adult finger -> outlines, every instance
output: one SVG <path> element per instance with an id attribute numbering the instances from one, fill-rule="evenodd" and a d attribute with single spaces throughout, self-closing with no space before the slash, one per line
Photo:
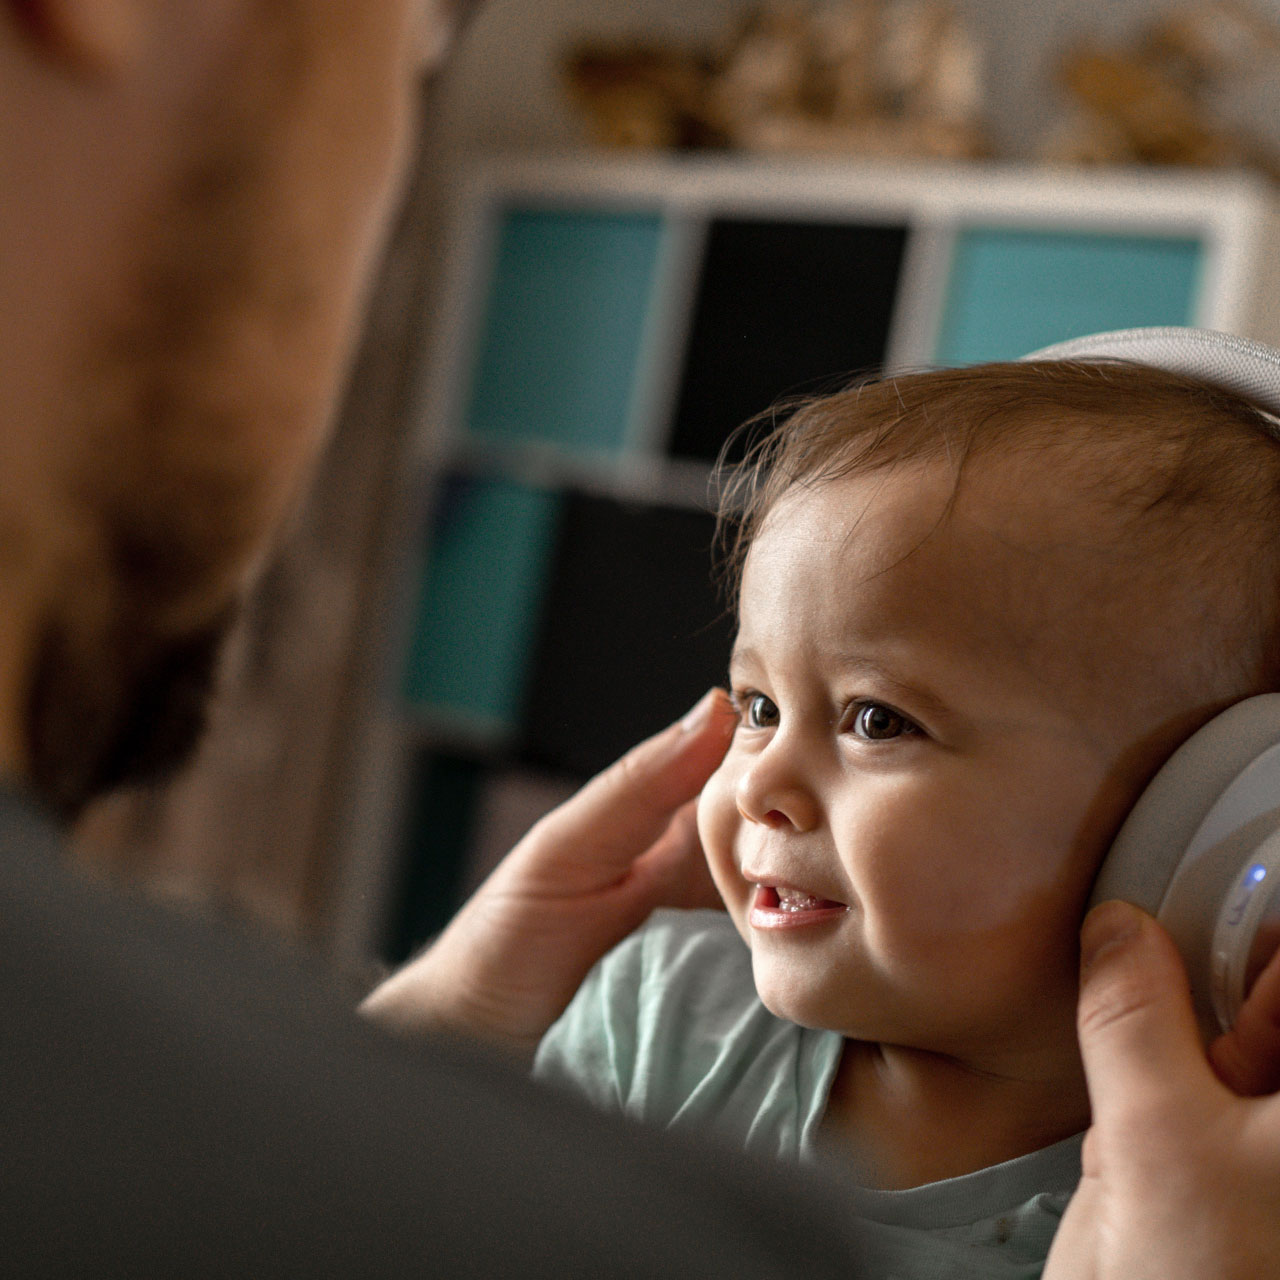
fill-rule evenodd
<path id="1" fill-rule="evenodd" d="M 625 867 L 660 838 L 677 809 L 695 797 L 723 759 L 737 719 L 723 690 L 711 689 L 683 719 L 637 746 L 539 823 L 529 837 L 543 850 L 550 844 L 569 855 L 580 854 L 597 865 Z"/>
<path id="2" fill-rule="evenodd" d="M 665 832 L 636 865 L 637 874 L 647 879 L 652 888 L 651 897 L 656 905 L 686 909 L 699 908 L 722 908 L 723 904 L 710 873 L 697 831 L 696 820 L 696 802 L 691 801 L 679 809 Z"/>
<path id="3" fill-rule="evenodd" d="M 1226 1086 L 1241 1096 L 1260 1096 L 1280 1091 L 1280 951 L 1277 951 L 1254 983 L 1231 1030 L 1221 1036 L 1210 1045 L 1209 1058 L 1215 1072 Z"/>
<path id="4" fill-rule="evenodd" d="M 1096 907 L 1086 919 L 1081 936 L 1081 982 L 1078 1028 L 1096 1131 L 1118 1131 L 1140 1111 L 1149 1116 L 1220 1087 L 1209 1069 L 1197 1029 L 1184 968 L 1172 940 L 1150 916 L 1127 903 L 1109 902 Z"/>

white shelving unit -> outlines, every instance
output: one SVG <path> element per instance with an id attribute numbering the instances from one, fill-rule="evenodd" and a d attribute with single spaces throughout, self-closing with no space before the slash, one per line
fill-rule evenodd
<path id="1" fill-rule="evenodd" d="M 759 374 L 792 316 L 803 323 L 807 236 L 818 246 L 823 228 L 869 229 L 867 245 L 892 248 L 864 266 L 880 292 L 836 291 L 848 306 L 831 320 L 837 330 L 878 306 L 886 319 L 868 340 L 876 350 L 849 361 L 897 369 L 1013 356 L 1079 332 L 1142 323 L 1188 323 L 1280 343 L 1280 220 L 1271 187 L 1250 175 L 1032 169 L 1007 167 L 759 162 L 737 158 L 587 158 L 496 159 L 459 180 L 445 240 L 447 269 L 425 353 L 410 490 L 430 508 L 447 475 L 471 477 L 464 485 L 510 484 L 537 495 L 568 493 L 639 509 L 705 509 L 709 468 L 708 450 L 688 447 L 688 389 L 708 358 L 721 385 L 731 385 L 737 358 L 745 381 Z M 452 658 L 461 695 L 449 705 L 449 679 L 432 675 L 406 696 L 405 667 L 432 650 L 415 592 L 451 554 L 467 566 L 466 547 L 449 549 L 422 529 L 428 512 L 416 512 L 393 572 L 405 586 L 404 620 L 367 733 L 366 770 L 353 816 L 337 950 L 351 959 L 372 953 L 398 910 L 395 869 L 406 857 L 406 814 L 414 785 L 409 756 L 432 747 L 501 756 L 508 801 L 520 784 L 518 707 L 476 713 L 463 686 L 480 670 L 497 626 L 449 639 L 471 659 Z M 759 272 L 778 271 L 778 305 L 773 314 L 746 315 L 721 342 L 704 330 L 719 309 L 736 317 L 729 292 L 755 269 L 732 260 L 756 245 Z M 608 359 L 616 419 L 594 420 L 593 369 L 572 358 L 594 342 Z M 437 603 L 450 626 L 463 611 L 455 578 Z M 795 256 L 796 270 L 762 261 L 775 241 Z M 543 787 L 533 778 L 528 812 L 570 781 Z M 616 321 L 629 346 L 624 359 L 602 335 Z M 815 372 L 799 369 L 754 407 Z M 483 554 L 499 565 L 503 556 L 487 542 Z M 832 266 L 861 279 L 858 263 Z M 580 402 L 583 420 L 565 425 Z M 530 418 L 520 416 L 527 386 Z"/>

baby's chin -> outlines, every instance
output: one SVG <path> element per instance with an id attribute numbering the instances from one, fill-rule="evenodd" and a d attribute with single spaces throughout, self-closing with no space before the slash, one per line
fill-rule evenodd
<path id="1" fill-rule="evenodd" d="M 827 1008 L 829 1002 L 822 994 L 811 989 L 810 975 L 807 967 L 795 969 L 772 958 L 763 956 L 757 947 L 752 947 L 753 980 L 758 997 L 766 1009 L 776 1017 L 814 1030 L 840 1030 L 847 1019 L 841 1015 L 847 1011 Z M 736 921 L 740 932 L 744 932 L 744 926 Z M 750 947 L 752 939 L 745 937 Z"/>

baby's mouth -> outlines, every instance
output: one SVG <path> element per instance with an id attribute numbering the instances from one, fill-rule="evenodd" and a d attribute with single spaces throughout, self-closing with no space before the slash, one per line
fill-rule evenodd
<path id="1" fill-rule="evenodd" d="M 755 905 L 768 910 L 779 910 L 785 912 L 799 912 L 822 909 L 838 908 L 844 905 L 831 900 L 824 899 L 800 890 L 784 886 L 759 885 Z"/>
<path id="2" fill-rule="evenodd" d="M 806 930 L 811 926 L 834 922 L 844 916 L 848 909 L 846 904 L 821 897 L 808 891 L 781 884 L 757 883 L 748 912 L 748 922 L 754 929 L 772 931 Z"/>

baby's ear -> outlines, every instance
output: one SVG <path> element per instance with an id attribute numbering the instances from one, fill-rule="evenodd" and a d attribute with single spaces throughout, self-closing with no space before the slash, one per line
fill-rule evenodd
<path id="1" fill-rule="evenodd" d="M 76 73 L 111 77 L 136 65 L 151 45 L 150 37 L 158 26 L 157 0 L 0 0 L 12 23 L 44 57 Z"/>

